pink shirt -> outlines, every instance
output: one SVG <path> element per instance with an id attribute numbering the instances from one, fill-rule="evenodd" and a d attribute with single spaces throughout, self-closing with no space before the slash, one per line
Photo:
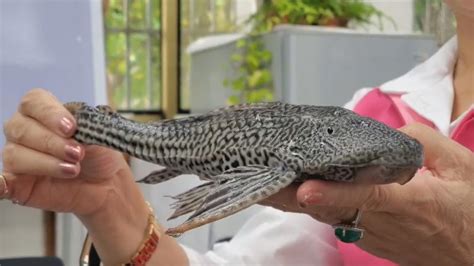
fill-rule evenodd
<path id="1" fill-rule="evenodd" d="M 437 128 L 432 122 L 420 115 L 400 100 L 402 95 L 396 94 L 385 94 L 378 89 L 374 89 L 363 97 L 355 106 L 354 111 L 361 115 L 369 117 L 382 122 L 394 128 L 399 128 L 405 125 L 418 122 L 434 128 Z M 345 266 L 355 265 L 391 266 L 395 264 L 387 260 L 382 259 L 372 255 L 360 249 L 356 245 L 338 242 L 338 247 L 342 257 Z M 450 136 L 451 138 L 474 152 L 474 110 L 472 109 L 464 115 Z"/>

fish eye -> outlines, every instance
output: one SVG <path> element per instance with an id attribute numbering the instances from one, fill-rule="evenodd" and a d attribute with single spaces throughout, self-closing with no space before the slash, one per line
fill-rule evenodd
<path id="1" fill-rule="evenodd" d="M 299 152 L 301 149 L 299 147 L 295 146 L 290 146 L 289 149 L 291 152 Z"/>
<path id="2" fill-rule="evenodd" d="M 329 127 L 327 128 L 327 132 L 329 135 L 333 134 L 334 131 L 333 128 Z"/>

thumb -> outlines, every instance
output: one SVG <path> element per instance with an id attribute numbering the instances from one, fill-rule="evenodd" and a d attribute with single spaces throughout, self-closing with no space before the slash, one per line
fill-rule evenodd
<path id="1" fill-rule="evenodd" d="M 397 183 L 380 185 L 349 184 L 345 183 L 327 182 L 319 180 L 309 180 L 300 185 L 296 193 L 297 199 L 304 206 L 316 205 L 329 207 L 356 208 L 363 210 L 378 211 L 387 211 L 394 210 L 398 208 L 404 208 L 400 196 L 400 192 L 401 185 Z"/>
<path id="2" fill-rule="evenodd" d="M 464 163 L 466 159 L 470 159 L 472 155 L 471 151 L 458 143 L 440 134 L 440 133 L 429 127 L 421 124 L 412 124 L 399 129 L 404 133 L 418 140 L 423 145 L 424 151 L 424 166 L 431 170 L 438 172 L 448 169 L 452 169 L 457 166 Z"/>

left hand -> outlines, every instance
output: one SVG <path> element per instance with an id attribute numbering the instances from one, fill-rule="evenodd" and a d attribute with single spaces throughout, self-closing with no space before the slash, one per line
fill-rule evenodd
<path id="1" fill-rule="evenodd" d="M 307 181 L 298 187 L 289 187 L 268 200 L 264 203 L 286 211 L 308 213 L 318 220 L 332 225 L 340 222 L 353 219 L 356 209 L 362 210 L 362 218 L 359 227 L 365 229 L 364 237 L 356 245 L 373 254 L 403 265 L 474 265 L 474 156 L 472 152 L 427 127 L 419 125 L 411 125 L 400 130 L 417 139 L 423 144 L 425 151 L 425 171 L 419 171 L 407 185 L 392 184 L 368 186 L 325 182 L 316 180 Z"/>

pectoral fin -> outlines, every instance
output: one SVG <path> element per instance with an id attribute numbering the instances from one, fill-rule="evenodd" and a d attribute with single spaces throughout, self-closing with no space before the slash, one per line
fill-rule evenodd
<path id="1" fill-rule="evenodd" d="M 136 181 L 139 183 L 154 184 L 161 183 L 183 174 L 183 172 L 177 169 L 171 168 L 165 168 L 152 172 L 140 180 Z"/>
<path id="2" fill-rule="evenodd" d="M 287 186 L 295 180 L 297 176 L 295 172 L 279 168 L 272 168 L 256 166 L 254 167 L 239 167 L 212 178 L 215 182 L 213 187 L 202 202 L 191 216 L 182 224 L 176 227 L 167 230 L 167 234 L 177 236 L 189 230 L 214 221 L 221 219 L 246 208 L 276 193 L 281 189 Z M 185 199 L 181 197 L 176 204 L 181 204 Z"/>
<path id="3" fill-rule="evenodd" d="M 170 220 L 176 218 L 180 216 L 196 210 L 201 206 L 206 197 L 211 191 L 214 185 L 211 181 L 206 183 L 202 184 L 176 196 L 171 196 L 172 199 L 177 200 L 170 206 L 176 211 L 167 219 Z"/>

